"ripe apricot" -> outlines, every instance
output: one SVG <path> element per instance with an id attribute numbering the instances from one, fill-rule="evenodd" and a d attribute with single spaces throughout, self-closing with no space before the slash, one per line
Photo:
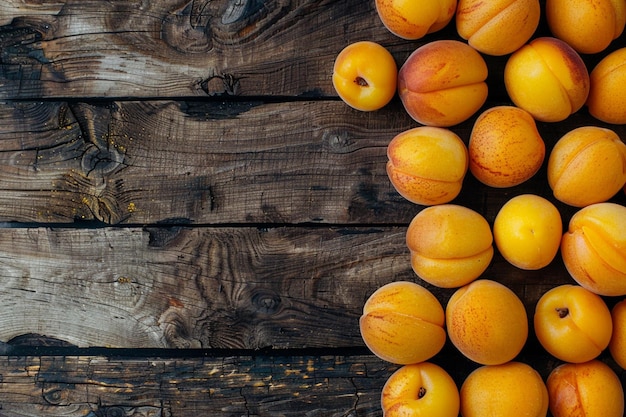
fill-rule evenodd
<path id="1" fill-rule="evenodd" d="M 599 53 L 608 47 L 611 42 L 623 32 L 626 21 L 626 4 L 621 0 L 547 0 L 545 9 L 547 23 L 553 35 L 567 43 L 580 53 L 589 54 Z"/>
<path id="2" fill-rule="evenodd" d="M 530 366 L 521 362 L 512 361 L 502 364 L 481 366 L 470 373 L 464 381 L 460 389 L 461 405 L 461 417 L 508 417 L 515 416 L 538 417 L 545 417 L 548 410 L 548 392 L 546 386 L 538 372 Z"/>
<path id="3" fill-rule="evenodd" d="M 486 2 L 482 0 L 459 0 L 456 15 L 456 23 L 458 34 L 468 41 L 469 45 L 481 52 L 490 55 L 499 56 L 511 53 L 523 46 L 531 37 L 537 28 L 540 18 L 540 5 L 538 0 L 499 0 Z"/>
<path id="4" fill-rule="evenodd" d="M 411 254 L 411 265 L 416 274 L 425 281 L 436 286 L 447 288 L 460 287 L 479 277 L 489 265 L 494 253 L 492 242 L 493 238 L 489 224 L 482 215 L 468 208 L 458 205 L 444 204 L 423 209 L 413 219 L 409 225 L 406 235 L 406 241 Z"/>
<path id="5" fill-rule="evenodd" d="M 626 370 L 626 299 L 623 299 L 614 305 L 611 311 L 613 326 L 613 332 L 608 346 L 611 356 L 620 367 Z"/>
<path id="6" fill-rule="evenodd" d="M 447 127 L 463 122 L 475 113 L 485 103 L 488 92 L 486 81 L 488 73 L 486 62 L 476 50 L 465 43 L 454 40 L 438 40 L 420 46 L 412 53 L 401 67 L 398 76 L 398 93 L 405 109 L 414 120 L 423 125 Z"/>
<path id="7" fill-rule="evenodd" d="M 537 120 L 548 122 L 555 122 L 562 121 L 582 107 L 587 99 L 590 87 L 589 74 L 584 62 L 575 50 L 565 42 L 553 37 L 541 37 L 533 40 L 513 53 L 505 65 L 504 75 L 505 87 L 513 103 L 529 112 Z"/>
<path id="8" fill-rule="evenodd" d="M 610 53 L 599 62 L 593 69 L 590 74 L 590 91 L 586 104 L 591 115 L 601 121 L 614 124 L 626 124 L 626 95 L 624 92 L 626 84 L 626 48 L 620 48 Z"/>
<path id="9" fill-rule="evenodd" d="M 486 110 L 476 119 L 471 133 L 468 147 L 469 157 L 469 168 L 471 172 L 478 180 L 487 185 L 500 188 L 518 185 L 529 179 L 540 169 L 545 157 L 545 144 L 538 130 L 531 114 L 524 110 L 513 106 L 496 106 Z"/>
<path id="10" fill-rule="evenodd" d="M 571 363 L 565 363 L 552 370 L 547 379 L 546 384 L 549 396 L 549 408 L 553 417 L 624 417 L 624 391 L 620 380 L 613 370 L 606 364 L 599 360 L 595 359 L 591 361 L 577 364 Z"/>
<path id="11" fill-rule="evenodd" d="M 528 320 L 525 308 L 518 296 L 506 286 L 495 281 L 484 279 L 478 279 L 456 290 L 450 298 L 446 307 L 445 318 L 447 325 L 448 336 L 453 344 L 461 353 L 474 362 L 485 365 L 493 365 L 505 363 L 515 358 L 524 346 L 528 336 Z"/>
<path id="12" fill-rule="evenodd" d="M 606 201 L 619 192 L 626 182 L 626 146 L 615 132 L 609 129 L 595 126 L 584 126 L 572 130 L 561 137 L 554 146 L 549 156 L 547 170 L 548 182 L 556 198 L 564 203 L 577 207 L 582 207 L 592 204 Z"/>
<path id="13" fill-rule="evenodd" d="M 429 362 L 406 365 L 400 368 L 391 375 L 383 387 L 381 397 L 381 406 L 386 417 L 430 416 L 445 417 L 458 417 L 460 405 L 459 391 L 452 377 L 441 367 Z"/>
<path id="14" fill-rule="evenodd" d="M 414 40 L 422 38 L 427 34 L 441 30 L 452 20 L 457 6 L 457 0 L 416 0 L 412 1 L 394 0 L 376 0 L 375 3 L 378 15 L 385 27 L 393 34 L 403 39 Z"/>
<path id="15" fill-rule="evenodd" d="M 610 312 L 603 299 L 596 294 L 580 286 L 565 284 L 553 288 L 543 294 L 537 303 L 534 316 L 534 327 L 537 338 L 542 346 L 553 356 L 564 361 L 575 363 L 581 363 L 594 359 L 608 346 L 612 332 L 612 321 Z"/>
<path id="16" fill-rule="evenodd" d="M 536 270 L 545 267 L 555 258 L 560 246 L 562 234 L 562 221 L 559 210 L 548 200 L 540 196 L 531 194 L 523 194 L 512 198 L 501 207 L 494 221 L 493 231 L 495 243 L 499 251 L 506 260 L 518 268 L 528 270 Z"/>
<path id="17" fill-rule="evenodd" d="M 626 295 L 626 207 L 613 203 L 606 202 L 591 205 L 584 208 L 575 213 L 570 220 L 568 231 L 563 235 L 561 245 L 561 254 L 566 268 L 572 277 L 582 286 L 600 295 L 611 296 L 619 296 Z"/>
<path id="18" fill-rule="evenodd" d="M 332 79 L 333 85 L 340 98 L 348 105 L 358 110 L 365 111 L 372 111 L 380 109 L 390 102 L 396 93 L 397 79 L 397 66 L 393 57 L 387 49 L 377 43 L 369 41 L 360 41 L 346 46 L 338 55 L 334 63 Z"/>
<path id="19" fill-rule="evenodd" d="M 431 205 L 447 203 L 457 197 L 461 190 L 464 178 L 468 168 L 468 153 L 465 145 L 458 135 L 448 129 L 424 126 L 420 126 L 400 133 L 392 139 L 387 148 L 388 161 L 386 166 L 386 170 L 391 183 L 401 196 L 414 203 L 424 205 Z"/>
<path id="20" fill-rule="evenodd" d="M 376 355 L 386 361 L 397 364 L 407 364 L 423 362 L 429 359 L 441 350 L 446 340 L 446 334 L 444 328 L 444 310 L 437 298 L 426 288 L 416 283 L 405 281 L 397 281 L 385 285 L 376 290 L 366 301 L 359 323 L 362 337 L 367 347 Z"/>

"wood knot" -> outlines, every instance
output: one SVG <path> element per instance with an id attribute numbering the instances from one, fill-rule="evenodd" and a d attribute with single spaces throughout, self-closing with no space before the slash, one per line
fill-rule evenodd
<path id="1" fill-rule="evenodd" d="M 271 315 L 275 314 L 280 310 L 282 301 L 280 295 L 272 290 L 268 289 L 255 289 L 255 290 L 251 298 L 252 304 L 255 308 L 256 312 L 265 315 Z"/>
<path id="2" fill-rule="evenodd" d="M 67 388 L 59 387 L 54 387 L 45 389 L 44 390 L 42 395 L 44 400 L 48 403 L 52 405 L 62 406 L 63 405 L 69 405 L 69 400 L 68 402 L 69 394 Z"/>
<path id="3" fill-rule="evenodd" d="M 344 130 L 340 130 L 338 131 L 325 131 L 323 135 L 323 139 L 324 147 L 330 152 L 339 154 L 353 152 L 353 146 L 355 142 L 351 135 L 348 131 Z"/>
<path id="4" fill-rule="evenodd" d="M 114 148 L 102 148 L 92 144 L 91 143 L 84 152 L 81 162 L 81 167 L 86 176 L 88 176 L 93 173 L 100 175 L 106 175 L 117 169 L 124 162 L 124 155 Z"/>
<path id="5" fill-rule="evenodd" d="M 211 16 L 208 6 L 211 1 L 191 1 L 181 9 L 176 11 L 172 14 L 167 16 L 163 19 L 163 25 L 161 31 L 161 38 L 170 46 L 179 52 L 192 54 L 208 52 L 213 49 L 212 33 L 210 29 L 209 22 Z"/>

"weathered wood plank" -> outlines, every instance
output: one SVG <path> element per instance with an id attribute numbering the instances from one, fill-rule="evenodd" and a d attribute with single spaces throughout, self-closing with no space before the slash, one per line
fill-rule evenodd
<path id="1" fill-rule="evenodd" d="M 55 223 L 95 220 L 111 224 L 150 224 L 172 219 L 193 224 L 256 223 L 407 224 L 420 208 L 399 196 L 390 183 L 385 171 L 387 143 L 400 131 L 416 126 L 397 104 L 378 112 L 364 113 L 352 110 L 340 102 L 300 102 L 263 104 L 259 102 L 132 102 L 79 103 L 49 102 L 0 103 L 0 221 Z M 534 178 L 518 187 L 502 190 L 485 187 L 468 174 L 463 191 L 456 202 L 482 212 L 492 221 L 499 207 L 512 195 L 530 191 L 551 198 L 544 167 Z M 599 123 L 582 111 L 562 123 L 538 125 L 549 149 L 569 128 Z M 473 120 L 452 128 L 467 144 Z M 626 126 L 608 126 L 626 138 Z M 566 215 L 572 209 L 560 205 Z"/>
<path id="2" fill-rule="evenodd" d="M 407 42 L 400 42 L 382 26 L 374 10 L 374 2 L 325 0 L 218 0 L 105 1 L 101 0 L 39 2 L 12 0 L 0 3 L 0 98 L 75 97 L 177 97 L 225 95 L 321 96 L 334 95 L 329 75 L 336 55 L 347 43 L 364 39 L 375 39 L 389 46 L 398 59 L 404 59 L 415 47 Z"/>
<path id="3" fill-rule="evenodd" d="M 240 228 L 220 228 L 148 227 L 140 228 L 62 229 L 34 228 L 0 229 L 0 296 L 4 301 L 0 309 L 0 341 L 6 342 L 18 336 L 33 333 L 55 338 L 80 346 L 256 349 L 261 348 L 315 348 L 363 346 L 358 327 L 358 320 L 367 297 L 383 284 L 395 280 L 418 280 L 410 267 L 409 254 L 405 246 L 405 228 Z M 543 291 L 559 283 L 572 282 L 559 259 L 542 271 L 521 271 L 497 256 L 484 276 L 505 283 L 523 299 L 530 313 Z M 433 288 L 428 284 L 444 305 L 452 291 Z"/>

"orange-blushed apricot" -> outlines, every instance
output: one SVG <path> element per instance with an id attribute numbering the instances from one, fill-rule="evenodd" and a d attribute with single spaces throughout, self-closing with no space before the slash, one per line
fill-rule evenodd
<path id="1" fill-rule="evenodd" d="M 406 111 L 414 120 L 423 125 L 445 127 L 453 126 L 466 120 L 479 110 L 486 100 L 488 93 L 488 87 L 485 81 L 488 74 L 487 65 L 480 53 L 466 43 L 455 40 L 436 40 L 418 47 L 407 59 L 401 67 L 398 76 L 398 93 Z"/>
<path id="2" fill-rule="evenodd" d="M 453 345 L 465 356 L 474 362 L 484 365 L 496 365 L 511 361 L 520 353 L 528 337 L 528 320 L 525 308 L 519 297 L 510 289 L 504 285 L 495 281 L 486 279 L 478 279 L 456 290 L 450 298 L 446 306 L 445 317 L 448 336 Z"/>
<path id="3" fill-rule="evenodd" d="M 454 16 L 457 4 L 457 0 L 415 0 L 411 1 L 399 0 L 376 0 L 375 2 L 377 13 L 383 24 L 391 33 L 401 38 L 411 40 L 416 40 L 422 38 L 427 34 L 436 32 L 442 29 L 451 21 Z"/>
<path id="4" fill-rule="evenodd" d="M 593 54 L 601 52 L 607 48 L 612 41 L 620 36 L 624 29 L 626 21 L 626 3 L 622 0 L 547 0 L 545 10 L 548 26 L 554 36 L 566 42 L 581 54 Z"/>
<path id="5" fill-rule="evenodd" d="M 487 185 L 498 188 L 511 187 L 525 182 L 537 173 L 542 165 L 546 154 L 545 144 L 538 130 L 534 119 L 530 113 L 518 107 L 503 105 L 489 108 L 479 115 L 474 124 L 468 145 L 469 159 L 469 170 L 478 180 Z"/>
<path id="6" fill-rule="evenodd" d="M 481 214 L 463 206 L 451 204 L 445 204 L 425 208 L 420 211 L 409 224 L 406 235 L 406 242 L 411 254 L 411 265 L 416 274 L 425 281 L 436 286 L 446 288 L 460 287 L 478 278 L 488 267 L 493 257 L 494 251 L 492 243 L 493 238 L 489 223 Z"/>
<path id="7" fill-rule="evenodd" d="M 523 46 L 533 35 L 539 23 L 541 11 L 539 0 L 493 0 L 487 2 L 483 0 L 459 0 L 456 15 L 456 24 L 458 35 L 467 40 L 469 45 L 481 52 L 490 55 L 499 56 L 511 53 Z"/>
<path id="8" fill-rule="evenodd" d="M 553 148 L 549 156 L 547 169 L 548 181 L 555 197 L 562 202 L 577 207 L 582 207 L 592 204 L 606 201 L 619 192 L 626 182 L 626 145 L 613 130 L 596 126 L 583 126 L 569 131 L 559 139 Z"/>
<path id="9" fill-rule="evenodd" d="M 590 91 L 586 104 L 590 114 L 597 119 L 604 122 L 614 124 L 626 124 L 626 47 L 615 50 L 606 56 L 591 70 L 590 77 Z"/>
<path id="10" fill-rule="evenodd" d="M 504 78 L 506 91 L 515 105 L 526 110 L 537 120 L 547 122 L 556 122 L 564 120 L 583 106 L 587 99 L 590 87 L 589 73 L 584 62 L 578 53 L 564 41 L 551 37 L 541 37 L 534 39 L 511 54 L 505 65 Z"/>
<path id="11" fill-rule="evenodd" d="M 621 368 L 626 370 L 626 299 L 622 299 L 614 305 L 611 310 L 611 314 L 613 325 L 613 330 L 609 344 L 609 351 L 613 359 Z"/>
<path id="12" fill-rule="evenodd" d="M 590 205 L 577 211 L 570 219 L 568 230 L 562 237 L 561 248 L 561 255 L 566 268 L 569 273 L 578 284 L 597 294 L 607 296 L 621 296 L 626 295 L 626 207 L 615 203 L 605 202 Z"/>
<path id="13" fill-rule="evenodd" d="M 363 313 L 359 322 L 361 335 L 367 347 L 378 357 L 389 362 L 402 365 L 423 362 L 431 358 L 441 350 L 446 340 L 444 325 L 445 317 L 443 307 L 437 298 L 427 289 L 419 284 L 407 281 L 396 281 L 385 285 L 376 290 L 368 299 L 363 308 Z"/>
<path id="14" fill-rule="evenodd" d="M 388 145 L 387 151 L 388 161 L 386 165 L 386 172 L 391 183 L 401 196 L 414 203 L 428 206 L 438 204 L 448 203 L 458 196 L 461 190 L 468 167 L 468 153 L 467 148 L 461 138 L 449 129 L 426 126 L 420 126 L 400 133 L 392 139 Z"/>

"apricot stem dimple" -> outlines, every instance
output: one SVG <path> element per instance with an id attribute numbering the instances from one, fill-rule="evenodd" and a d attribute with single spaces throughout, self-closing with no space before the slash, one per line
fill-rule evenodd
<path id="1" fill-rule="evenodd" d="M 565 307 L 561 308 L 558 308 L 554 309 L 558 312 L 559 318 L 563 318 L 567 317 L 569 313 L 569 309 Z"/>
<path id="2" fill-rule="evenodd" d="M 369 85 L 367 81 L 363 78 L 359 76 L 357 76 L 354 81 L 357 84 L 362 87 L 368 87 Z"/>
<path id="3" fill-rule="evenodd" d="M 423 387 L 420 387 L 418 393 L 418 399 L 419 399 L 423 398 L 426 394 L 427 390 Z"/>

